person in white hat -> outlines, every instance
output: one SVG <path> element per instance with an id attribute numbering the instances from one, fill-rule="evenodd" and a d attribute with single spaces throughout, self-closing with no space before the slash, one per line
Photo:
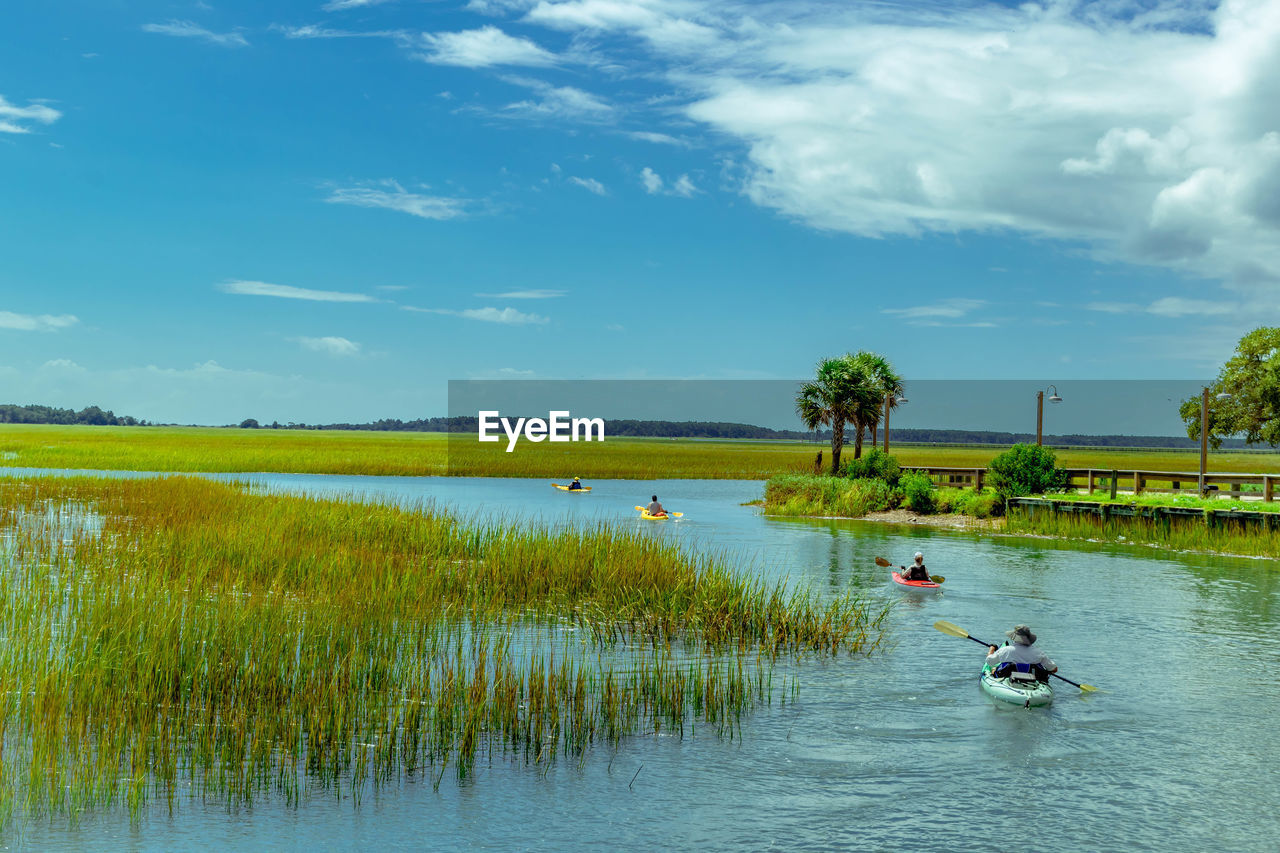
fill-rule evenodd
<path id="1" fill-rule="evenodd" d="M 927 581 L 931 580 L 930 576 L 927 569 L 924 564 L 924 556 L 920 551 L 914 554 L 914 562 L 912 566 L 908 567 L 903 567 L 902 578 L 909 581 Z"/>
<path id="2" fill-rule="evenodd" d="M 1028 626 L 1019 624 L 1005 634 L 1011 640 L 1001 647 L 989 646 L 986 661 L 994 670 L 1002 663 L 1030 665 L 1033 669 L 1037 667 L 1047 673 L 1057 672 L 1057 666 L 1051 659 L 1035 646 L 1036 636 Z M 1048 680 L 1046 675 L 1043 680 Z"/>

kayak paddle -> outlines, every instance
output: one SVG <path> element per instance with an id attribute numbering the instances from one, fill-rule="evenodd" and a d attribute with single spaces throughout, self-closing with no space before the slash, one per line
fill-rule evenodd
<path id="1" fill-rule="evenodd" d="M 878 566 L 885 567 L 892 567 L 893 565 L 887 560 L 881 557 L 876 557 L 875 561 Z M 930 580 L 935 583 L 942 584 L 946 579 L 940 575 L 930 575 Z M 905 572 L 906 568 L 905 566 L 897 566 Z"/>
<path id="2" fill-rule="evenodd" d="M 969 634 L 955 624 L 941 620 L 934 623 L 934 628 L 942 632 L 953 636 L 970 639 L 982 645 L 989 647 L 991 645 Z M 1084 692 L 1096 692 L 1098 688 L 1091 685 L 1079 683 L 1053 673 L 1048 673 L 1052 676 L 1075 686 Z"/>
<path id="3" fill-rule="evenodd" d="M 680 512 L 666 512 L 665 514 L 671 517 L 678 518 L 683 517 L 684 513 Z M 635 510 L 643 512 L 645 511 L 645 507 L 639 506 L 634 506 Z"/>

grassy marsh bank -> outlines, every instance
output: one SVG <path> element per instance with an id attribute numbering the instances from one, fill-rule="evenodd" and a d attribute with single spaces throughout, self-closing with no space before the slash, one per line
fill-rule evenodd
<path id="1" fill-rule="evenodd" d="M 829 462 L 829 446 L 805 442 L 708 441 L 685 439 L 608 438 L 605 442 L 558 444 L 522 442 L 514 453 L 504 453 L 501 445 L 451 441 L 441 433 L 247 429 L 190 427 L 105 427 L 2 424 L 0 428 L 0 466 L 176 472 L 242 473 L 263 472 L 401 476 L 455 475 L 482 476 L 659 479 L 688 478 L 764 480 L 780 474 L 811 473 L 819 449 Z M 1133 470 L 1198 470 L 1197 453 L 1092 449 L 1057 451 L 1061 467 Z M 903 467 L 924 466 L 985 467 L 1001 448 L 894 444 L 893 453 Z M 1250 473 L 1280 469 L 1280 453 L 1214 452 L 1211 465 L 1213 471 Z"/>
<path id="2" fill-rule="evenodd" d="M 239 487 L 190 478 L 128 480 L 0 479 L 0 676 L 4 749 L 0 766 L 0 811 L 6 819 L 123 806 L 138 815 L 155 801 L 173 809 L 188 795 L 231 805 L 273 795 L 297 806 L 315 792 L 361 794 L 415 774 L 439 784 L 447 769 L 464 777 L 476 761 L 548 762 L 639 733 L 700 727 L 733 738 L 741 715 L 757 703 L 789 698 L 787 684 L 773 685 L 776 656 L 867 652 L 879 645 L 883 614 L 851 595 L 826 598 L 750 579 L 709 558 L 691 556 L 660 538 L 611 530 L 514 529 L 463 524 L 447 516 L 397 507 L 251 493 Z"/>
<path id="3" fill-rule="evenodd" d="M 810 475 L 785 475 L 772 478 L 765 484 L 764 509 L 769 515 L 860 518 L 871 513 L 893 510 L 903 505 L 904 492 L 876 479 L 852 479 Z M 972 489 L 944 489 L 936 490 L 934 510 L 940 514 L 956 514 L 984 519 L 1001 513 L 1002 504 L 990 488 L 976 494 Z"/>

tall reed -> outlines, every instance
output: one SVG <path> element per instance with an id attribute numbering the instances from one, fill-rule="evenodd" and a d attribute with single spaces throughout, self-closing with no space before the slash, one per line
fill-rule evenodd
<path id="1" fill-rule="evenodd" d="M 117 480 L 69 479 L 0 480 L 0 727 L 0 807 L 8 814 L 77 816 L 87 809 L 120 806 L 139 816 L 156 801 L 173 810 L 187 794 L 232 805 L 270 794 L 296 806 L 318 792 L 350 792 L 356 800 L 406 776 L 424 776 L 438 786 L 448 768 L 465 777 L 479 761 L 545 763 L 646 732 L 684 730 L 699 721 L 722 737 L 736 737 L 741 715 L 770 697 L 774 662 L 779 654 L 868 652 L 880 643 L 884 612 L 851 595 L 824 598 L 752 579 L 657 539 L 603 528 L 575 530 L 468 524 L 425 509 L 249 493 L 240 487 L 191 478 Z"/>

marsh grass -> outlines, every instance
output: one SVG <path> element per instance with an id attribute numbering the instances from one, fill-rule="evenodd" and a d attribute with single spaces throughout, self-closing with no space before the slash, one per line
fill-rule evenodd
<path id="1" fill-rule="evenodd" d="M 558 444 L 521 442 L 514 453 L 504 453 L 504 444 L 479 444 L 467 436 L 412 432 L 321 430 L 287 430 L 190 427 L 113 427 L 0 424 L 0 465 L 18 467 L 167 472 L 241 473 L 264 472 L 402 476 L 440 475 L 522 477 L 766 479 L 780 474 L 811 473 L 817 451 L 830 452 L 822 443 L 787 441 L 724 441 L 611 437 L 604 442 Z M 1158 452 L 1138 450 L 1070 449 L 1056 451 L 1060 467 L 1132 470 L 1198 470 L 1196 451 Z M 1002 447 L 894 444 L 891 451 L 903 469 L 922 466 L 985 467 Z M 1210 466 L 1216 472 L 1255 473 L 1280 467 L 1280 453 L 1215 451 Z"/>
<path id="2" fill-rule="evenodd" d="M 172 810 L 188 795 L 232 806 L 275 795 L 296 807 L 317 792 L 360 799 L 409 775 L 440 784 L 447 771 L 465 778 L 478 761 L 545 764 L 647 732 L 709 729 L 720 737 L 737 737 L 742 714 L 773 697 L 777 656 L 869 652 L 880 643 L 884 614 L 850 594 L 827 599 L 754 580 L 656 538 L 604 528 L 573 530 L 472 525 L 426 509 L 251 493 L 242 487 L 194 479 L 0 479 L 0 810 L 4 818 L 62 814 L 73 821 L 86 810 L 124 806 L 136 819 L 157 802 Z"/>
<path id="3" fill-rule="evenodd" d="M 1280 558 L 1280 531 L 1227 519 L 1210 519 L 1211 523 L 1195 518 L 1178 519 L 1133 517 L 1128 516 L 1103 519 L 1092 514 L 1032 512 L 1011 506 L 1004 528 L 1005 533 L 1039 535 L 1059 538 L 1159 545 L 1172 550 L 1190 551 Z"/>

